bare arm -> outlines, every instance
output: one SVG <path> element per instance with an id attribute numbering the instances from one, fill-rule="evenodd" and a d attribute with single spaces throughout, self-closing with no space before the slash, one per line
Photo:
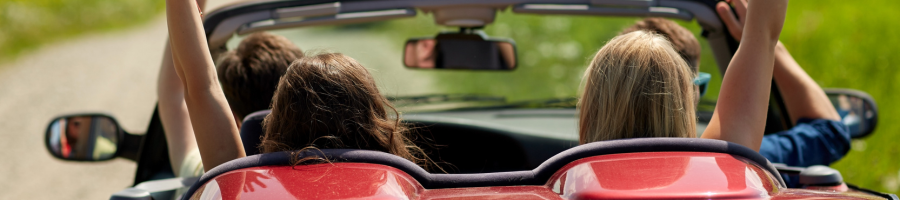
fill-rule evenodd
<path id="1" fill-rule="evenodd" d="M 779 42 L 775 49 L 775 59 L 774 76 L 786 105 L 786 108 L 791 117 L 791 122 L 795 123 L 801 118 L 827 119 L 839 121 L 841 119 L 824 92 L 819 86 L 800 66 L 794 59 L 782 43 Z M 730 7 L 724 3 L 717 4 L 717 12 L 724 21 L 729 31 L 735 39 L 740 40 L 743 27 L 743 21 L 745 18 L 746 5 L 742 2 L 736 2 L 734 6 L 739 16 L 733 15 Z"/>
<path id="2" fill-rule="evenodd" d="M 169 42 L 167 39 L 160 70 L 157 88 L 159 116 L 162 123 L 166 138 L 171 166 L 176 176 L 179 176 L 181 166 L 187 153 L 196 149 L 197 145 L 184 99 L 184 87 L 180 79 L 176 74 Z M 206 0 L 197 0 L 198 6 L 202 9 L 206 5 Z"/>
<path id="3" fill-rule="evenodd" d="M 227 161 L 245 156 L 238 132 L 237 126 L 217 79 L 214 65 L 210 55 L 197 4 L 192 0 L 166 0 L 167 20 L 174 67 L 176 73 L 180 78 L 184 88 L 185 105 L 189 112 L 189 116 L 205 170 L 209 170 Z"/>
<path id="4" fill-rule="evenodd" d="M 840 116 L 825 93 L 821 88 L 799 65 L 790 54 L 783 44 L 780 43 L 775 49 L 775 67 L 774 76 L 780 90 L 792 123 L 796 123 L 800 118 L 821 119 L 826 119 L 840 121 Z"/>
<path id="5" fill-rule="evenodd" d="M 188 114 L 184 99 L 184 90 L 181 81 L 176 74 L 168 43 L 164 52 L 163 62 L 159 73 L 157 91 L 159 116 L 162 123 L 166 138 L 169 154 L 171 166 L 176 176 L 180 176 L 179 172 L 183 161 L 187 153 L 197 148 L 197 145 Z"/>
<path id="6" fill-rule="evenodd" d="M 748 7 L 745 28 L 742 34 L 742 41 L 726 72 L 724 77 L 718 102 L 709 125 L 702 136 L 703 138 L 719 139 L 736 143 L 758 151 L 763 137 L 774 63 L 774 50 L 783 25 L 787 6 L 787 0 L 753 0 Z"/>

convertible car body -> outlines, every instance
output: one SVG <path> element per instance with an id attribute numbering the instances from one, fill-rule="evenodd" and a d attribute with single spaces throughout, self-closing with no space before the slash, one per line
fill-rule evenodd
<path id="1" fill-rule="evenodd" d="M 837 171 L 818 168 L 800 168 L 774 165 L 756 152 L 741 146 L 722 141 L 687 138 L 651 138 L 608 141 L 578 146 L 574 98 L 451 108 L 404 112 L 402 118 L 426 136 L 431 144 L 424 146 L 432 158 L 448 164 L 444 171 L 422 168 L 406 160 L 386 153 L 358 150 L 334 149 L 304 152 L 300 156 L 318 156 L 328 158 L 325 163 L 292 163 L 292 154 L 286 152 L 252 155 L 254 141 L 244 140 L 249 157 L 235 160 L 216 167 L 201 177 L 174 178 L 170 165 L 165 137 L 158 114 L 154 112 L 148 129 L 142 135 L 126 133 L 117 126 L 111 135 L 91 135 L 87 146 L 97 148 L 103 139 L 115 142 L 114 154 L 86 154 L 79 158 L 61 139 L 69 133 L 62 127 L 80 116 L 64 116 L 53 121 L 47 131 L 47 148 L 56 158 L 80 161 L 101 161 L 119 157 L 137 162 L 134 186 L 112 195 L 112 199 L 172 199 L 176 189 L 188 189 L 182 199 L 690 199 L 898 199 L 895 195 L 878 193 L 844 183 Z M 290 29 L 314 26 L 355 24 L 413 17 L 421 13 L 430 13 L 439 25 L 461 28 L 459 34 L 468 34 L 491 24 L 497 11 L 506 10 L 516 14 L 602 16 L 661 17 L 697 22 L 702 29 L 720 71 L 724 71 L 737 45 L 715 13 L 714 0 L 345 0 L 265 0 L 237 3 L 204 14 L 204 25 L 213 56 L 228 50 L 228 41 L 234 37 L 260 31 Z M 865 93 L 848 90 L 829 90 L 835 98 L 857 98 L 860 128 L 854 137 L 863 137 L 874 129 L 877 116 L 875 104 Z M 789 118 L 774 83 L 766 131 L 775 132 L 790 128 Z M 428 95 L 389 98 L 401 107 L 436 100 L 482 101 L 493 97 L 465 95 Z M 266 112 L 247 116 L 240 132 L 258 140 L 260 123 Z M 804 188 L 788 188 L 782 176 L 800 177 Z M 698 112 L 700 131 L 704 128 L 711 112 L 702 110 Z M 85 115 L 95 122 L 115 120 L 105 115 Z M 509 69 L 518 68 L 516 58 L 502 61 Z"/>
<path id="2" fill-rule="evenodd" d="M 402 158 L 385 153 L 361 150 L 326 150 L 295 155 L 285 152 L 257 155 L 228 162 L 204 175 L 189 191 L 185 199 L 236 199 L 240 198 L 261 199 L 513 199 L 867 199 L 896 198 L 889 195 L 876 196 L 863 190 L 848 189 L 846 185 L 823 186 L 812 189 L 787 189 L 777 169 L 754 151 L 736 144 L 715 140 L 680 138 L 642 138 L 600 142 L 583 145 L 564 151 L 549 159 L 533 170 L 487 173 L 461 174 L 432 174 Z M 333 163 L 291 165 L 291 156 L 315 156 L 328 158 Z"/>

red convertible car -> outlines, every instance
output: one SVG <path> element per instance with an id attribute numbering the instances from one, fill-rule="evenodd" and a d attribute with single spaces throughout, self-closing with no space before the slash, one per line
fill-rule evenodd
<path id="1" fill-rule="evenodd" d="M 46 147 L 58 159 L 77 161 L 99 161 L 122 158 L 138 162 L 133 186 L 111 195 L 111 199 L 503 199 L 898 199 L 896 195 L 881 193 L 857 187 L 844 181 L 837 170 L 822 166 L 803 168 L 774 164 L 753 150 L 730 142 L 692 138 L 644 138 L 617 140 L 578 145 L 576 128 L 577 120 L 574 97 L 553 98 L 548 100 L 517 100 L 508 103 L 503 95 L 437 94 L 413 94 L 389 97 L 403 112 L 402 119 L 427 136 L 431 145 L 424 146 L 431 157 L 448 164 L 445 172 L 426 170 L 405 159 L 387 153 L 363 150 L 335 149 L 302 152 L 300 156 L 321 156 L 331 162 L 292 165 L 290 152 L 256 154 L 252 140 L 244 141 L 248 156 L 225 163 L 205 173 L 202 177 L 178 178 L 172 175 L 164 133 L 157 113 L 153 113 L 149 127 L 143 135 L 124 132 L 112 117 L 100 114 L 65 115 L 51 121 L 46 134 Z M 394 41 L 405 53 L 388 59 L 429 76 L 408 78 L 427 81 L 443 73 L 461 75 L 498 74 L 544 67 L 527 57 L 519 57 L 515 39 L 489 37 L 483 30 L 494 23 L 498 12 L 539 17 L 581 16 L 585 17 L 660 17 L 697 22 L 720 71 L 724 71 L 738 45 L 727 32 L 715 12 L 716 0 L 319 0 L 265 0 L 238 3 L 205 13 L 204 24 L 208 41 L 214 56 L 229 49 L 229 42 L 241 35 L 262 31 L 291 31 L 324 26 L 347 31 L 370 28 L 370 23 L 431 15 L 434 24 L 459 30 L 438 32 L 436 36 Z M 877 109 L 871 97 L 859 90 L 825 90 L 843 116 L 854 138 L 863 137 L 874 130 L 877 120 Z M 765 131 L 776 132 L 790 128 L 789 119 L 775 82 Z M 264 111 L 246 117 L 241 130 L 241 135 L 259 136 L 261 119 L 268 113 Z M 549 47 L 558 56 L 575 55 L 582 44 L 568 44 Z M 700 106 L 698 129 L 702 131 L 712 111 Z M 799 178 L 800 188 L 788 188 L 782 176 Z M 550 20 L 543 24 L 552 29 L 565 23 Z M 353 48 L 355 35 L 350 34 L 344 42 Z M 527 27 L 504 27 L 505 32 L 515 32 Z M 186 190 L 183 196 L 175 197 L 175 189 Z M 536 83 L 527 87 L 539 88 L 541 80 L 529 80 Z M 408 77 L 378 77 L 395 81 Z M 545 49 L 541 44 L 524 48 Z M 311 31 L 301 35 L 312 36 L 320 32 Z"/>

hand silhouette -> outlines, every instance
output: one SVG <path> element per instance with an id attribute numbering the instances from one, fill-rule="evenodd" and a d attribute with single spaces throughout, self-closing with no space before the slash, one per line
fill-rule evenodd
<path id="1" fill-rule="evenodd" d="M 267 186 L 259 179 L 271 179 L 271 176 L 270 176 L 266 174 L 254 171 L 247 171 L 245 175 L 245 178 L 243 190 L 245 193 L 250 192 L 254 192 L 255 190 L 254 186 L 253 185 L 254 183 L 260 187 L 263 188 L 267 188 Z"/>

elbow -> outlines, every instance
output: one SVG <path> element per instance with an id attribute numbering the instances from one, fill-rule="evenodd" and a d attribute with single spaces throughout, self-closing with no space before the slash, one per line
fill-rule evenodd
<path id="1" fill-rule="evenodd" d="M 768 35 L 769 40 L 768 41 L 768 45 L 773 52 L 774 52 L 775 48 L 779 45 L 779 41 L 781 30 L 781 29 L 779 26 L 777 31 L 774 31 Z"/>

